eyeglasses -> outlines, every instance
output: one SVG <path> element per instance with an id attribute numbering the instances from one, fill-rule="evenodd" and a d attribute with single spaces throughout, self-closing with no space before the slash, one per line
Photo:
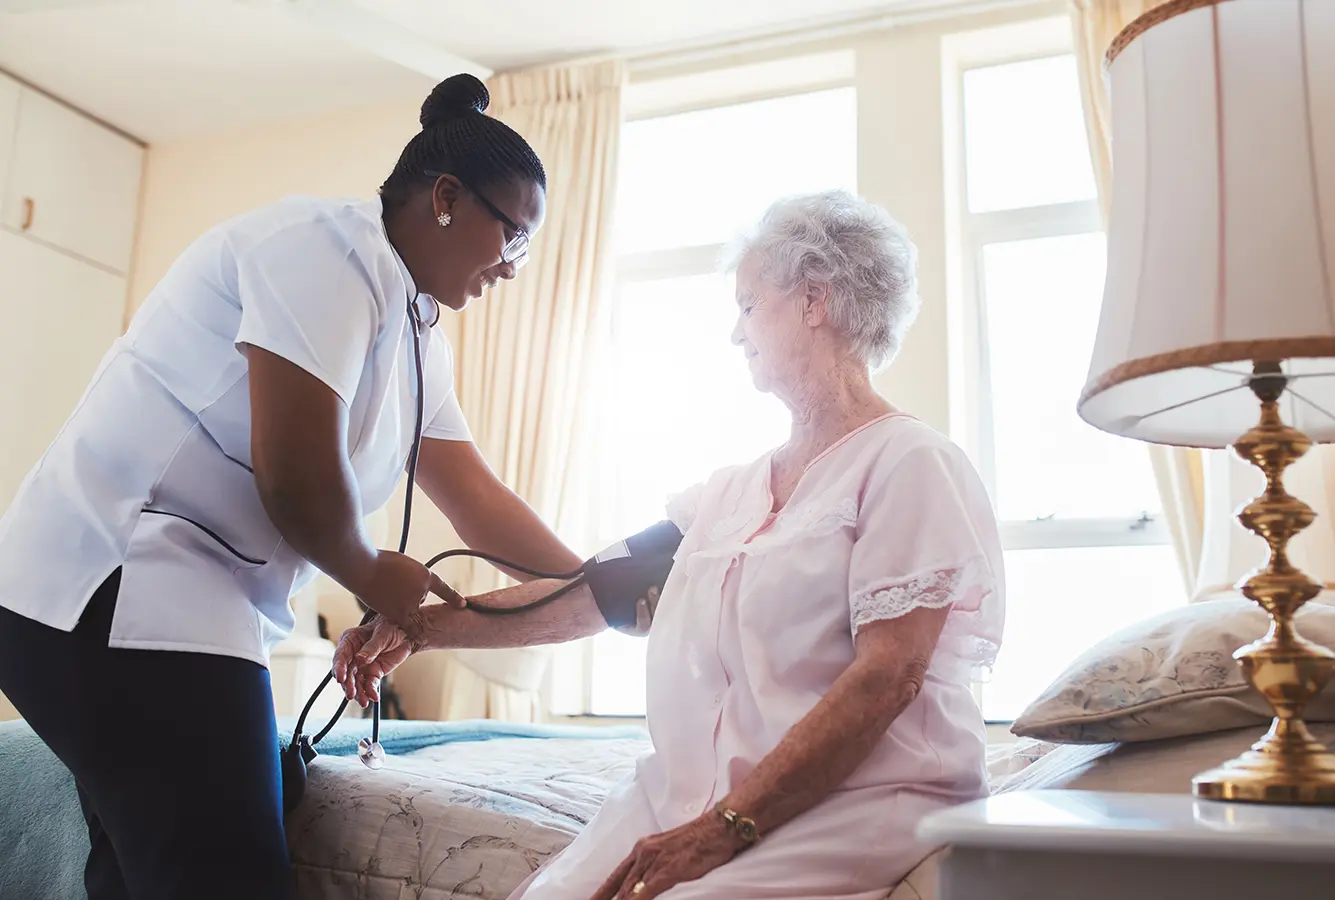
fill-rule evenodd
<path id="1" fill-rule="evenodd" d="M 527 261 L 529 243 L 530 239 L 526 230 L 518 225 L 477 189 L 460 180 L 461 184 L 471 192 L 490 214 L 514 233 L 501 250 L 501 262 L 520 267 Z M 424 175 L 429 178 L 436 179 L 447 173 L 425 170 Z"/>

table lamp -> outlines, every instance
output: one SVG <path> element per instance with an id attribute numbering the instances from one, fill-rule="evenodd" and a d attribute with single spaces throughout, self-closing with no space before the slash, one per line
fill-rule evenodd
<path id="1" fill-rule="evenodd" d="M 1193 794 L 1209 800 L 1335 804 L 1335 756 L 1314 739 L 1302 719 L 1304 708 L 1335 674 L 1335 653 L 1298 635 L 1294 614 L 1323 587 L 1290 563 L 1286 543 L 1315 519 L 1311 508 L 1284 490 L 1283 470 L 1318 442 L 1335 440 L 1335 40 L 1335 0 L 1172 0 L 1136 19 L 1113 42 L 1105 60 L 1112 109 L 1113 169 L 1105 292 L 1087 383 L 1078 402 L 1079 416 L 1101 430 L 1153 443 L 1202 448 L 1230 448 L 1265 473 L 1265 491 L 1238 511 L 1238 521 L 1267 541 L 1269 558 L 1236 587 L 1270 615 L 1269 631 L 1234 654 L 1250 684 L 1264 696 L 1276 714 L 1269 732 L 1241 756 L 1193 779 Z"/>

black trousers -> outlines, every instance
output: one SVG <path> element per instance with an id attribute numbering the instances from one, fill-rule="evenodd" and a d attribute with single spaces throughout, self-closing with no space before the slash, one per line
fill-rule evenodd
<path id="1" fill-rule="evenodd" d="M 294 894 L 283 823 L 275 718 L 268 670 L 250 661 L 210 654 L 109 648 L 107 642 L 119 585 L 119 569 L 97 590 L 72 634 L 59 631 L 0 608 L 0 689 L 75 777 L 91 843 L 84 879 L 90 900 L 289 900 Z"/>

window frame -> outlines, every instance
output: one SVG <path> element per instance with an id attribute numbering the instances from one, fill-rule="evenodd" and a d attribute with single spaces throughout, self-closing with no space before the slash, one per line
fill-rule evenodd
<path id="1" fill-rule="evenodd" d="M 945 133 L 947 218 L 953 270 L 951 349 L 951 430 L 955 439 L 968 450 L 991 497 L 997 497 L 997 473 L 987 317 L 987 297 L 983 258 L 988 244 L 1053 237 L 1101 233 L 1105 231 L 1097 198 L 983 212 L 969 210 L 965 115 L 965 75 L 971 70 L 1057 57 L 1074 52 L 1069 36 L 1037 31 L 1013 41 L 979 42 L 977 33 L 965 36 L 954 46 L 948 38 L 943 45 L 943 122 Z M 1161 511 L 1139 516 L 998 521 L 1003 551 L 1171 545 L 1171 536 Z M 974 681 L 974 698 L 985 713 L 986 680 Z M 988 725 L 1008 725 L 1014 720 L 985 718 Z"/>

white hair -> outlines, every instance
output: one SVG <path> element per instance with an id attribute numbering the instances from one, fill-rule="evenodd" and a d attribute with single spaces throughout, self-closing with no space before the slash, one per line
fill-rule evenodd
<path id="1" fill-rule="evenodd" d="M 880 207 L 842 190 L 785 198 L 772 205 L 756 225 L 732 246 L 727 268 L 734 271 L 746 256 L 758 257 L 760 278 L 784 291 L 792 291 L 806 281 L 829 284 L 828 312 L 833 326 L 846 335 L 858 357 L 874 371 L 890 363 L 898 353 L 904 336 L 916 317 L 920 306 L 916 277 L 917 250 L 904 227 Z"/>

